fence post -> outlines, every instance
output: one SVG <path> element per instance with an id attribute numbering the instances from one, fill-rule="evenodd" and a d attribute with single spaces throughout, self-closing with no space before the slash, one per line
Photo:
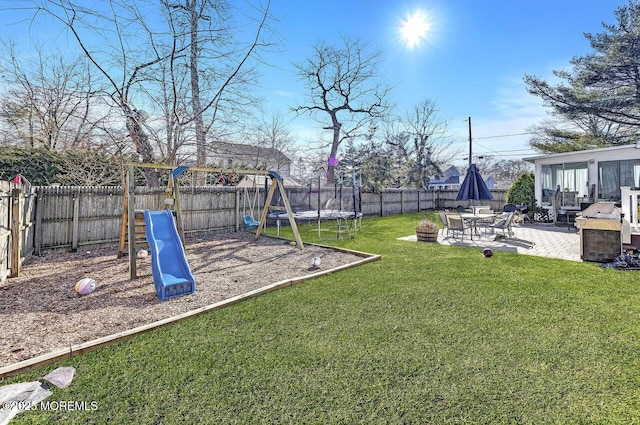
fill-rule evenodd
<path id="1" fill-rule="evenodd" d="M 35 209 L 35 221 L 34 244 L 34 255 L 40 255 L 43 241 L 43 224 L 44 202 L 44 196 L 42 188 L 38 188 L 36 194 Z"/>
<path id="2" fill-rule="evenodd" d="M 128 191 L 128 202 L 127 206 L 128 210 L 127 212 L 128 216 L 128 252 L 129 258 L 130 280 L 133 280 L 137 278 L 136 262 L 135 239 L 136 238 L 135 231 L 135 180 L 134 167 L 129 165 L 127 176 L 127 187 L 124 189 Z"/>
<path id="3" fill-rule="evenodd" d="M 12 240 L 11 247 L 10 270 L 10 277 L 18 277 L 20 272 L 20 257 L 21 251 L 20 247 L 21 237 L 21 211 L 20 204 L 21 190 L 16 188 L 12 190 L 11 205 L 11 236 Z"/>
<path id="4" fill-rule="evenodd" d="M 74 190 L 73 195 L 73 201 L 72 234 L 72 247 L 71 252 L 77 252 L 79 241 L 79 202 L 80 194 L 78 190 Z"/>
<path id="5" fill-rule="evenodd" d="M 235 230 L 237 233 L 240 229 L 240 195 L 239 187 L 237 186 L 236 185 L 235 192 Z"/>

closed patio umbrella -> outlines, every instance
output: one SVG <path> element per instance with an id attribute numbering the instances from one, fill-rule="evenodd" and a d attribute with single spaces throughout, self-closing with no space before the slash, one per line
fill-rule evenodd
<path id="1" fill-rule="evenodd" d="M 471 164 L 468 170 L 464 180 L 457 195 L 456 200 L 493 200 L 492 196 L 475 164 Z"/>

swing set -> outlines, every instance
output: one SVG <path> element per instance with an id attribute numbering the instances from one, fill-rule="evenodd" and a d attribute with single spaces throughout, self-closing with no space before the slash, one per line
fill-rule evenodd
<path id="1" fill-rule="evenodd" d="M 245 198 L 243 224 L 248 228 L 256 231 L 255 240 L 259 238 L 265 225 L 267 216 L 270 209 L 281 208 L 285 210 L 295 237 L 297 247 L 302 250 L 304 246 L 296 224 L 292 210 L 281 177 L 275 171 L 247 170 L 228 170 L 204 167 L 186 166 L 176 166 L 164 164 L 142 163 L 126 163 L 127 170 L 125 180 L 124 201 L 117 258 L 123 257 L 125 250 L 125 245 L 128 245 L 130 278 L 134 280 L 137 276 L 136 267 L 136 245 L 148 244 L 146 237 L 146 228 L 144 216 L 144 210 L 135 210 L 135 168 L 166 170 L 170 171 L 165 192 L 164 208 L 171 211 L 180 240 L 184 245 L 184 230 L 179 186 L 176 181 L 179 176 L 186 172 L 195 172 L 214 173 L 219 176 L 230 175 L 262 175 L 270 178 L 272 183 L 268 192 L 260 220 L 256 225 L 256 221 L 253 217 L 254 210 L 257 210 L 259 197 L 257 187 L 252 200 Z M 271 206 L 276 190 L 278 190 L 284 205 L 283 207 Z M 251 215 L 247 214 L 246 204 L 248 203 Z M 248 195 L 248 191 L 245 187 L 245 195 Z M 218 177 L 218 183 L 222 178 Z"/>
<path id="2" fill-rule="evenodd" d="M 257 175 L 254 175 L 252 180 L 254 193 L 252 198 L 250 197 L 248 187 L 246 186 L 244 187 L 243 210 L 243 218 L 242 222 L 244 227 L 250 230 L 256 230 L 259 225 L 259 222 L 255 220 L 254 210 L 257 206 L 259 201 L 259 189 L 256 183 L 256 179 Z M 250 213 L 251 214 L 247 214 L 247 203 L 249 205 Z"/>

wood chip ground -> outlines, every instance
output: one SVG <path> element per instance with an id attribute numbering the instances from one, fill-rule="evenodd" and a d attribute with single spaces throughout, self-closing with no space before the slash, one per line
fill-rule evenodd
<path id="1" fill-rule="evenodd" d="M 129 280 L 128 257 L 116 258 L 116 247 L 74 252 L 52 252 L 29 259 L 22 267 L 20 277 L 8 279 L 0 285 L 0 319 L 2 326 L 0 337 L 0 367 L 5 366 L 57 350 L 181 314 L 283 280 L 310 274 L 311 259 L 316 256 L 322 259 L 320 271 L 351 263 L 361 259 L 355 255 L 310 245 L 301 250 L 280 239 L 262 237 L 256 241 L 253 234 L 245 231 L 230 234 L 212 235 L 187 241 L 185 248 L 189 264 L 195 278 L 197 290 L 195 294 L 176 297 L 164 302 L 158 300 L 154 289 L 149 258 L 137 260 L 138 279 Z M 97 283 L 96 291 L 84 296 L 77 295 L 74 290 L 75 283 L 85 277 L 93 278 Z"/>

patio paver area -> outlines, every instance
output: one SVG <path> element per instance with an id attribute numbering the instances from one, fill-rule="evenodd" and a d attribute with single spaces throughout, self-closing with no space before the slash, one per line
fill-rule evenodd
<path id="1" fill-rule="evenodd" d="M 551 224 L 528 224 L 513 225 L 514 238 L 496 238 L 492 235 L 478 237 L 474 236 L 473 242 L 466 235 L 463 243 L 458 239 L 446 238 L 446 232 L 440 231 L 438 242 L 445 245 L 474 246 L 481 249 L 486 247 L 497 250 L 516 252 L 522 254 L 540 256 L 575 261 L 582 261 L 580 257 L 580 236 L 575 228 L 568 229 L 563 226 L 555 226 Z"/>
<path id="2" fill-rule="evenodd" d="M 575 261 L 582 261 L 580 257 L 580 236 L 574 227 L 569 229 L 565 226 L 555 226 L 551 224 L 526 224 L 513 225 L 514 237 L 502 238 L 491 234 L 487 235 L 475 236 L 473 241 L 466 234 L 463 242 L 458 238 L 446 238 L 446 231 L 440 230 L 438 237 L 438 243 L 445 245 L 466 246 L 480 249 L 489 248 L 494 250 L 516 252 L 520 254 L 531 255 Z M 400 239 L 409 240 L 416 240 L 415 235 Z"/>

